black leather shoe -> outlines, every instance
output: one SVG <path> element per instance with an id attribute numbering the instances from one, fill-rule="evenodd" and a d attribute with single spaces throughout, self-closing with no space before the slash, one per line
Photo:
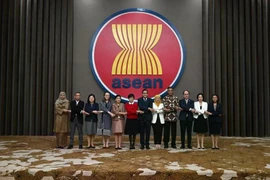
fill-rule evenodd
<path id="1" fill-rule="evenodd" d="M 73 145 L 69 145 L 67 149 L 72 149 L 73 147 Z"/>
<path id="2" fill-rule="evenodd" d="M 149 145 L 145 147 L 147 148 L 145 149 L 150 149 Z"/>
<path id="3" fill-rule="evenodd" d="M 188 146 L 188 149 L 192 149 L 192 146 Z"/>
<path id="4" fill-rule="evenodd" d="M 167 143 L 165 146 L 164 144 L 164 148 L 167 149 L 168 147 Z"/>
<path id="5" fill-rule="evenodd" d="M 143 150 L 144 148 L 144 146 L 141 146 L 140 149 Z"/>
<path id="6" fill-rule="evenodd" d="M 175 149 L 177 148 L 176 145 L 172 145 L 171 147 Z"/>
<path id="7" fill-rule="evenodd" d="M 79 149 L 83 149 L 83 146 L 81 145 L 79 145 Z"/>
<path id="8" fill-rule="evenodd" d="M 185 149 L 185 146 L 181 146 L 180 149 Z"/>

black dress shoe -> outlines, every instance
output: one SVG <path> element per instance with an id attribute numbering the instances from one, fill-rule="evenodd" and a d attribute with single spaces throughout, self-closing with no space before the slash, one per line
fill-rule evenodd
<path id="1" fill-rule="evenodd" d="M 69 145 L 67 149 L 72 149 L 73 147 L 73 145 Z"/>
<path id="2" fill-rule="evenodd" d="M 175 149 L 177 148 L 176 145 L 172 145 L 171 147 Z"/>
<path id="3" fill-rule="evenodd" d="M 188 146 L 188 149 L 192 149 L 192 146 Z"/>
<path id="4" fill-rule="evenodd" d="M 90 146 L 90 148 L 95 148 L 95 146 Z"/>
<path id="5" fill-rule="evenodd" d="M 180 149 L 185 149 L 185 146 L 181 146 Z"/>
<path id="6" fill-rule="evenodd" d="M 140 149 L 143 150 L 144 148 L 144 146 L 141 146 Z"/>
<path id="7" fill-rule="evenodd" d="M 216 150 L 219 150 L 219 147 L 215 147 Z"/>
<path id="8" fill-rule="evenodd" d="M 164 144 L 164 148 L 167 149 L 168 147 L 167 143 L 165 146 Z"/>
<path id="9" fill-rule="evenodd" d="M 83 146 L 81 145 L 79 145 L 79 149 L 83 149 Z"/>
<path id="10" fill-rule="evenodd" d="M 90 149 L 91 147 L 92 146 L 87 146 L 86 149 Z"/>
<path id="11" fill-rule="evenodd" d="M 150 149 L 149 145 L 145 147 L 147 148 L 145 149 Z"/>

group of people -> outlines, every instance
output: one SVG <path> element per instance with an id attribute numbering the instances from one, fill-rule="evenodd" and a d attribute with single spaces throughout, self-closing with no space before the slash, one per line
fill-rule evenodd
<path id="1" fill-rule="evenodd" d="M 163 137 L 164 148 L 169 148 L 169 141 L 172 148 L 176 148 L 176 126 L 178 119 L 180 120 L 181 142 L 181 149 L 186 148 L 186 133 L 187 135 L 187 148 L 192 149 L 192 127 L 197 137 L 197 149 L 204 149 L 204 135 L 209 131 L 212 138 L 212 149 L 219 149 L 218 144 L 218 138 L 221 132 L 222 124 L 222 107 L 219 102 L 219 98 L 216 94 L 212 95 L 212 102 L 205 103 L 203 93 L 198 93 L 196 103 L 188 97 L 190 94 L 188 90 L 183 91 L 183 99 L 179 100 L 174 94 L 172 87 L 168 87 L 166 96 L 162 99 L 160 95 L 156 95 L 153 100 L 149 98 L 147 89 L 142 89 L 142 96 L 136 103 L 134 94 L 128 94 L 129 103 L 121 103 L 121 95 L 116 95 L 113 103 L 109 93 L 105 91 L 103 99 L 100 103 L 97 103 L 94 93 L 89 95 L 85 104 L 80 98 L 81 94 L 78 92 L 75 93 L 74 100 L 69 103 L 64 92 L 61 92 L 55 103 L 55 115 L 54 131 L 56 135 L 57 144 L 57 148 L 64 148 L 67 146 L 68 132 L 70 132 L 70 139 L 68 149 L 73 148 L 75 130 L 78 129 L 79 144 L 79 148 L 83 149 L 83 116 L 85 116 L 85 123 L 87 138 L 87 148 L 95 148 L 94 141 L 96 135 L 102 136 L 103 144 L 103 148 L 109 148 L 109 139 L 113 133 L 115 137 L 115 149 L 122 149 L 122 134 L 129 135 L 130 149 L 135 149 L 136 134 L 140 134 L 140 149 L 150 149 L 149 143 L 151 127 L 153 128 L 154 143 L 157 148 L 161 147 Z M 69 113 L 71 114 L 69 121 Z"/>

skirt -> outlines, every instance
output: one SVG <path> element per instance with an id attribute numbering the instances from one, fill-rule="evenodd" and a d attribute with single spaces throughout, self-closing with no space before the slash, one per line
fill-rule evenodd
<path id="1" fill-rule="evenodd" d="M 97 133 L 97 122 L 91 121 L 85 121 L 86 133 L 88 135 L 96 135 Z"/>
<path id="2" fill-rule="evenodd" d="M 210 120 L 209 125 L 209 130 L 210 134 L 215 135 L 220 135 L 222 127 L 222 123 L 216 122 L 211 122 Z"/>
<path id="3" fill-rule="evenodd" d="M 139 133 L 140 131 L 139 124 L 139 120 L 137 119 L 127 119 L 125 129 L 125 134 L 128 135 L 135 135 Z"/>
<path id="4" fill-rule="evenodd" d="M 124 120 L 112 120 L 112 133 L 123 133 L 124 131 Z"/>
<path id="5" fill-rule="evenodd" d="M 208 131 L 207 124 L 207 119 L 205 119 L 203 115 L 199 115 L 199 116 L 198 118 L 194 120 L 194 124 L 193 131 L 197 133 L 206 133 Z"/>

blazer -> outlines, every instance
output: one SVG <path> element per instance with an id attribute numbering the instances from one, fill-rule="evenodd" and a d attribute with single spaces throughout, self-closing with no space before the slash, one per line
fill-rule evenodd
<path id="1" fill-rule="evenodd" d="M 194 107 L 195 111 L 196 111 L 200 113 L 194 113 L 193 116 L 196 120 L 199 116 L 199 115 L 203 115 L 206 120 L 208 116 L 208 115 L 203 112 L 207 111 L 208 107 L 208 106 L 207 102 L 202 102 L 202 109 L 200 109 L 200 104 L 198 101 L 194 103 Z"/>
<path id="2" fill-rule="evenodd" d="M 182 109 L 179 114 L 179 120 L 181 121 L 188 120 L 192 121 L 193 119 L 193 114 L 190 110 L 190 109 L 194 109 L 194 101 L 190 99 L 188 99 L 188 101 L 187 105 L 185 99 L 181 99 L 180 101 L 179 99 L 179 105 Z"/>
<path id="3" fill-rule="evenodd" d="M 78 105 L 76 105 L 76 101 L 74 99 L 73 102 L 72 100 L 70 104 L 71 110 L 71 122 L 73 122 L 75 118 L 76 115 L 77 117 L 77 118 L 80 124 L 83 124 L 83 114 L 81 114 L 82 109 L 83 111 L 84 106 L 84 102 L 80 100 L 78 103 Z"/>
<path id="4" fill-rule="evenodd" d="M 139 114 L 139 118 L 140 120 L 145 119 L 151 121 L 152 117 L 152 113 L 149 109 L 148 111 L 148 108 L 152 108 L 153 102 L 154 101 L 150 98 L 147 98 L 147 99 L 145 102 L 142 96 L 141 98 L 138 99 L 138 104 L 139 110 L 143 111 L 144 112 L 143 114 Z"/>
<path id="5" fill-rule="evenodd" d="M 121 115 L 118 113 L 122 112 L 126 112 L 125 107 L 126 106 L 122 103 L 119 104 L 119 107 L 117 103 L 114 103 L 112 106 L 112 114 L 113 112 L 116 116 L 111 119 L 116 121 L 119 120 L 125 120 L 125 115 Z"/>
<path id="6" fill-rule="evenodd" d="M 85 106 L 85 111 L 90 114 L 85 116 L 85 121 L 89 121 L 89 122 L 91 121 L 96 122 L 98 121 L 98 117 L 97 114 L 93 113 L 93 111 L 99 111 L 99 104 L 97 103 L 95 103 L 91 105 L 90 103 L 86 103 Z"/>
<path id="7" fill-rule="evenodd" d="M 157 119 L 159 115 L 160 122 L 161 124 L 165 124 L 164 113 L 163 109 L 164 107 L 163 103 L 161 103 L 158 107 L 154 102 L 153 104 L 153 109 L 157 112 L 152 112 L 152 117 L 153 115 L 152 122 L 154 124 L 155 124 L 157 120 Z"/>
<path id="8" fill-rule="evenodd" d="M 221 123 L 222 121 L 222 105 L 219 103 L 217 104 L 216 109 L 215 111 L 213 103 L 209 103 L 208 106 L 208 112 L 212 113 L 212 115 L 209 115 L 209 122 L 217 123 Z"/>

